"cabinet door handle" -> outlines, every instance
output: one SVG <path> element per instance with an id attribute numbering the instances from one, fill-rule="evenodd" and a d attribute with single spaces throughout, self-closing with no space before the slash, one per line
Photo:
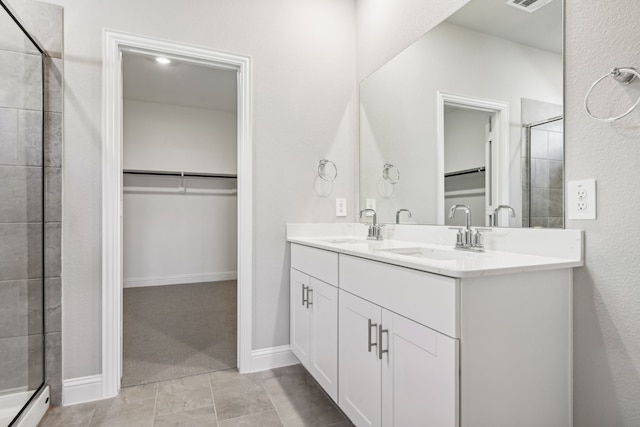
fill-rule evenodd
<path id="1" fill-rule="evenodd" d="M 302 288 L 302 303 L 303 307 L 308 300 L 308 292 L 307 292 L 307 296 L 305 299 L 305 291 L 309 291 L 308 290 L 309 288 L 305 285 L 303 285 Z"/>
<path id="2" fill-rule="evenodd" d="M 384 353 L 388 353 L 389 349 L 388 334 L 388 329 L 382 329 L 382 323 L 378 329 L 378 344 L 379 342 L 378 349 L 378 357 L 381 361 Z M 387 335 L 387 349 L 383 350 L 382 345 L 382 336 L 385 332 Z"/>
<path id="3" fill-rule="evenodd" d="M 377 346 L 377 343 L 372 343 L 372 328 L 377 328 L 377 323 L 372 323 L 372 319 L 368 319 L 368 352 L 371 352 L 373 347 Z"/>
<path id="4" fill-rule="evenodd" d="M 306 308 L 310 308 L 308 307 L 313 304 L 313 303 L 310 298 L 313 292 L 313 289 L 309 287 L 307 287 L 307 293 Z"/>

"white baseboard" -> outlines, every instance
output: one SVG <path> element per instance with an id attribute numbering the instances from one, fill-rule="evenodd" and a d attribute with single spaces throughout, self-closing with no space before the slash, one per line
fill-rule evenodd
<path id="1" fill-rule="evenodd" d="M 228 272 L 223 272 L 200 274 L 190 274 L 170 276 L 131 278 L 124 278 L 123 283 L 124 288 L 144 287 L 183 284 L 209 282 L 232 280 L 237 280 L 237 271 L 230 271 Z"/>
<path id="2" fill-rule="evenodd" d="M 251 353 L 251 364 L 250 368 L 247 372 L 254 372 L 277 368 L 301 363 L 291 351 L 289 345 L 283 346 L 253 350 Z"/>
<path id="3" fill-rule="evenodd" d="M 63 406 L 73 405 L 103 399 L 103 378 L 101 374 L 99 375 L 94 375 L 63 380 L 62 401 Z"/>

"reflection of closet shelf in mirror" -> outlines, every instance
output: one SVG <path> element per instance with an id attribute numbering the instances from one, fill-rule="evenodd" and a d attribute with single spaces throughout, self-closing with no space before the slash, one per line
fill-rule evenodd
<path id="1" fill-rule="evenodd" d="M 141 170 L 123 170 L 123 174 L 125 178 L 123 191 L 127 193 L 175 193 L 209 195 L 237 195 L 237 190 L 236 185 L 237 175 L 227 174 L 163 171 Z"/>
<path id="2" fill-rule="evenodd" d="M 475 173 L 485 172 L 486 168 L 483 166 L 481 167 L 475 168 L 457 171 L 456 171 L 445 173 L 445 178 L 450 177 L 464 175 Z"/>
<path id="3" fill-rule="evenodd" d="M 483 188 L 475 188 L 477 189 L 460 190 L 450 191 L 446 191 L 444 194 L 445 198 L 450 197 L 476 196 L 480 196 L 485 195 L 485 189 Z"/>

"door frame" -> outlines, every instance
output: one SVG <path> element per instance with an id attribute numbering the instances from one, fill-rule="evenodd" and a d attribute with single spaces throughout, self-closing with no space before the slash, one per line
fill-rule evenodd
<path id="1" fill-rule="evenodd" d="M 122 308 L 123 266 L 122 183 L 123 149 L 122 51 L 135 51 L 161 54 L 178 57 L 217 67 L 237 70 L 238 76 L 237 96 L 238 226 L 237 233 L 238 245 L 237 260 L 238 264 L 237 361 L 239 372 L 250 371 L 252 331 L 252 267 L 253 263 L 252 208 L 252 76 L 251 59 L 245 56 L 226 53 L 160 39 L 109 30 L 103 32 L 103 53 L 102 188 L 102 378 L 103 398 L 116 396 L 120 388 L 122 369 Z"/>
<path id="2" fill-rule="evenodd" d="M 496 119 L 493 127 L 495 138 L 495 145 L 496 149 L 492 154 L 492 175 L 491 179 L 493 200 L 493 205 L 509 204 L 509 104 L 505 102 L 482 98 L 473 97 L 437 91 L 437 122 L 436 126 L 437 138 L 436 144 L 437 152 L 437 224 L 445 224 L 445 204 L 444 159 L 444 105 L 456 106 L 461 108 L 472 109 L 492 113 Z M 483 217 L 486 217 L 486 212 L 483 212 Z"/>

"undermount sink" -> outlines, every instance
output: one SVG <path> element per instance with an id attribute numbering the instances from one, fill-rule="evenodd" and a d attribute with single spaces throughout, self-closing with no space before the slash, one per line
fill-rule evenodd
<path id="1" fill-rule="evenodd" d="M 419 258 L 431 259 L 441 261 L 454 261 L 479 256 L 488 256 L 482 253 L 447 250 L 433 248 L 417 247 L 411 247 L 409 248 L 395 248 L 379 249 L 380 252 Z"/>

